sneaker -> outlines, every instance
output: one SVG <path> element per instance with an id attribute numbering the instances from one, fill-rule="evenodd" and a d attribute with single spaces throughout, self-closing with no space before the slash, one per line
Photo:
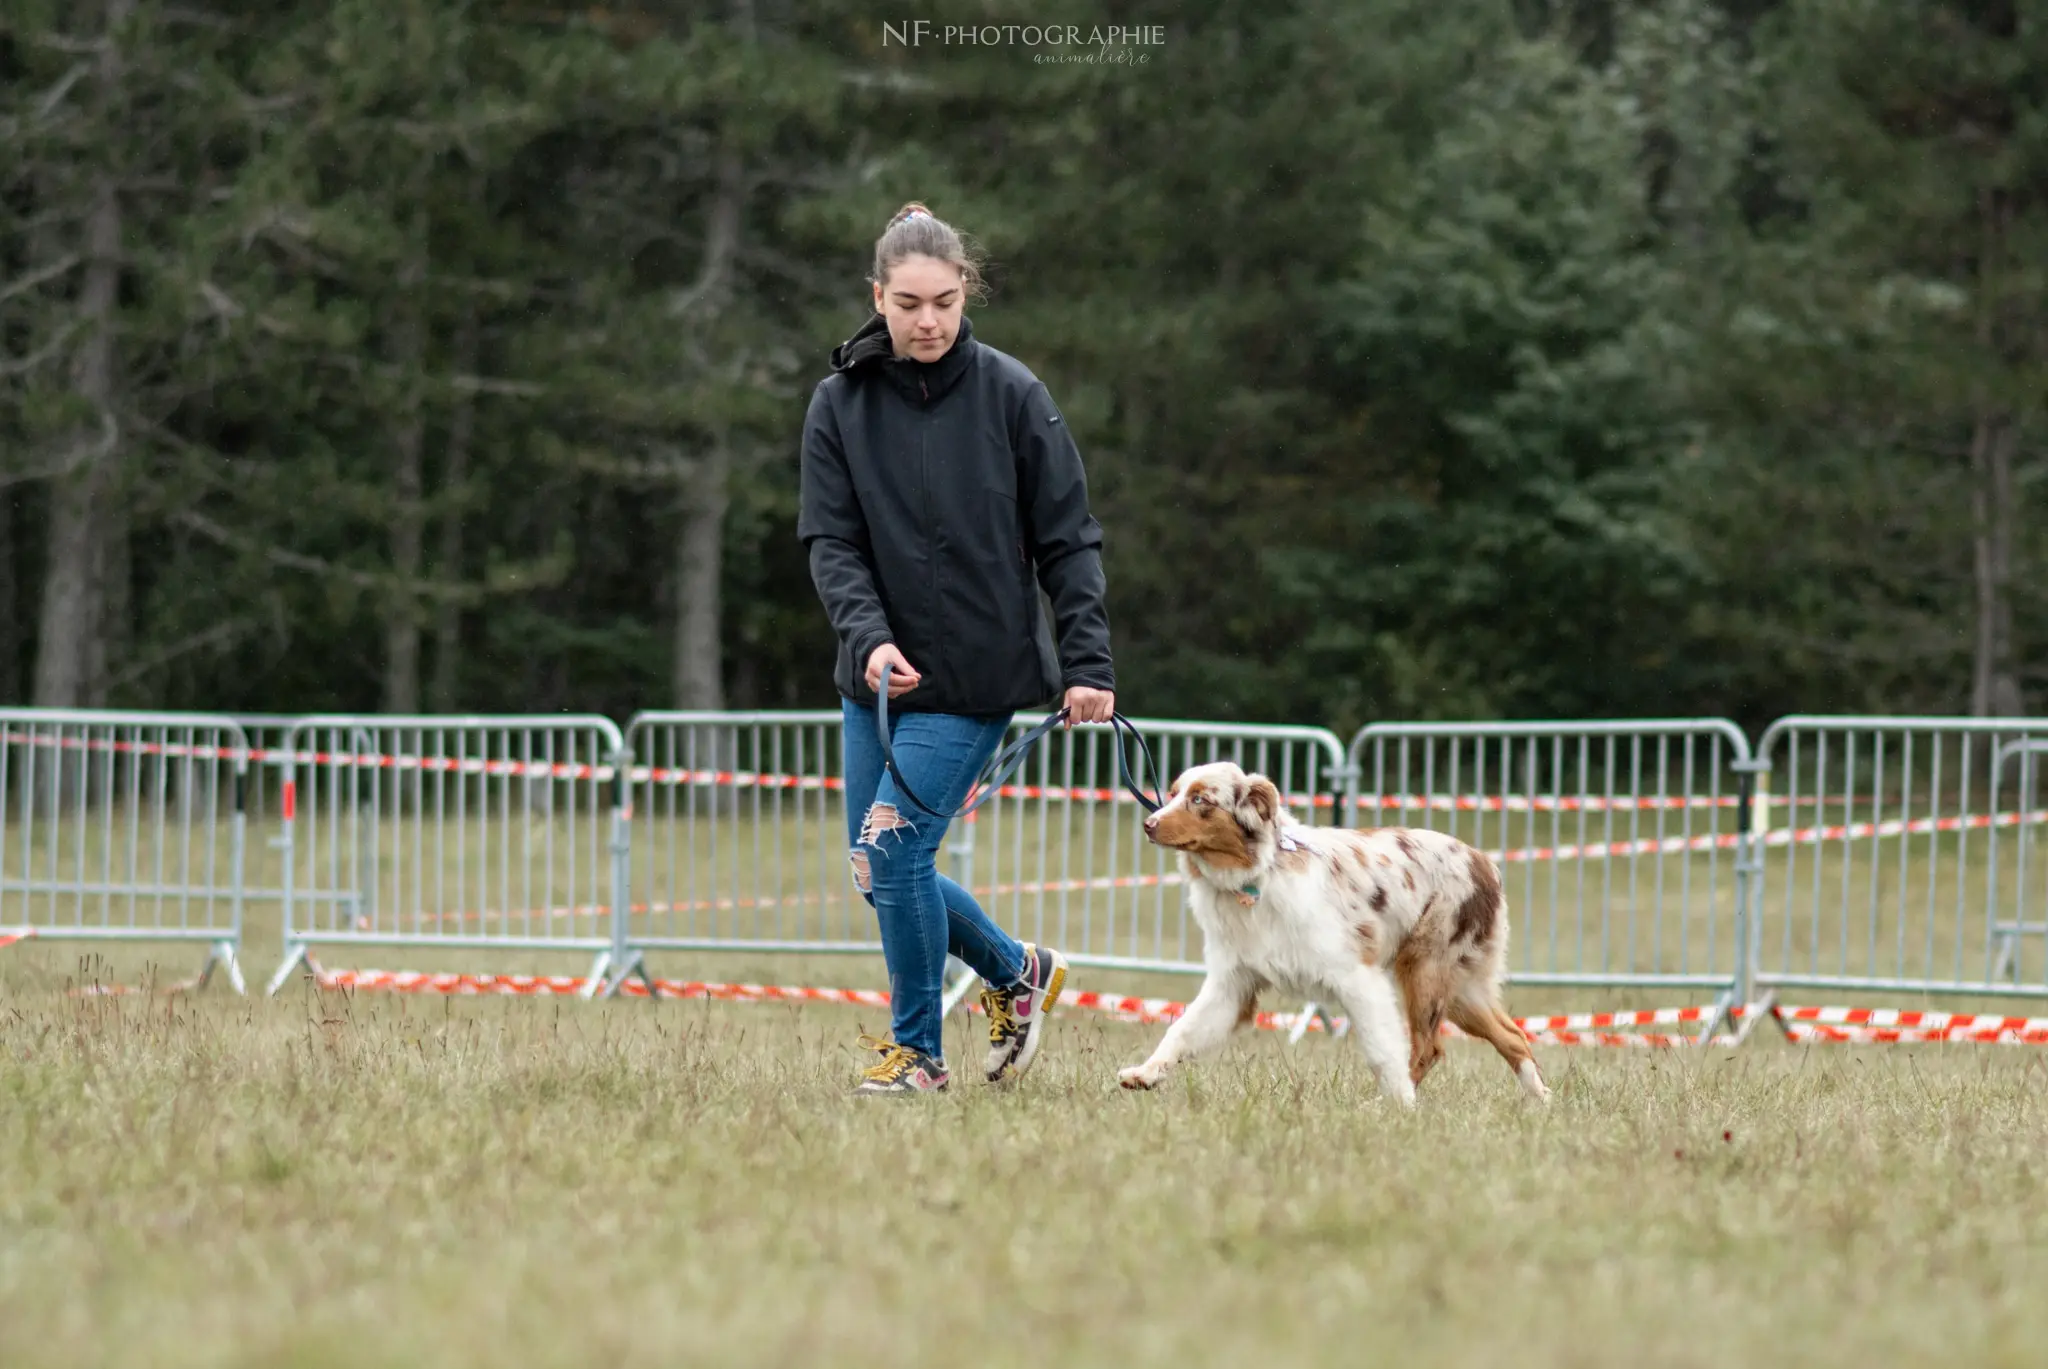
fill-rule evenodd
<path id="1" fill-rule="evenodd" d="M 1023 982 L 1004 989 L 984 988 L 980 1001 L 990 1020 L 990 1046 L 985 1075 L 990 1082 L 1023 1074 L 1034 1058 L 1042 1035 L 1040 1024 L 1062 994 L 1067 968 L 1066 961 L 1056 950 L 1025 944 L 1026 970 Z"/>
<path id="2" fill-rule="evenodd" d="M 859 1041 L 862 1047 L 882 1053 L 882 1060 L 862 1072 L 862 1080 L 852 1091 L 857 1095 L 874 1095 L 945 1091 L 948 1084 L 948 1074 L 943 1064 L 919 1050 L 863 1034 Z"/>

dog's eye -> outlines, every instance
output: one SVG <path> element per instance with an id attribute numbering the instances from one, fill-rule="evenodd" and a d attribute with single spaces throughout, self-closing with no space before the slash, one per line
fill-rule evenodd
<path id="1" fill-rule="evenodd" d="M 1209 807 L 1211 802 L 1206 795 L 1198 794 L 1191 798 L 1190 802 L 1193 807 L 1204 808 Z"/>

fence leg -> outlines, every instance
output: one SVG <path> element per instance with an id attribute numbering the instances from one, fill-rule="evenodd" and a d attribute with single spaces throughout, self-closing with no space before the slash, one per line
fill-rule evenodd
<path id="1" fill-rule="evenodd" d="M 1717 1033 L 1724 1024 L 1729 1022 L 1738 997 L 1737 990 L 1731 989 L 1722 993 L 1714 1003 L 1701 1031 L 1694 1039 L 1694 1046 L 1705 1047 L 1713 1043 Z M 1746 1032 L 1746 1026 L 1738 1029 L 1739 1033 Z M 1743 1037 L 1738 1033 L 1738 1044 Z"/>
<path id="2" fill-rule="evenodd" d="M 1310 1001 L 1303 1005 L 1289 1033 L 1289 1044 L 1296 1044 L 1306 1035 L 1314 1021 L 1321 1021 L 1326 1032 L 1334 1038 L 1343 1035 L 1342 1031 L 1317 1001 Z"/>
<path id="3" fill-rule="evenodd" d="M 942 1016 L 949 1014 L 964 1001 L 978 980 L 978 976 L 962 962 L 949 956 L 948 970 L 955 975 L 946 989 L 942 1002 Z"/>
<path id="4" fill-rule="evenodd" d="M 615 751 L 610 758 L 614 779 L 614 801 L 610 850 L 612 857 L 611 888 L 612 947 L 599 956 L 591 974 L 592 987 L 584 996 L 616 997 L 629 976 L 637 973 L 647 989 L 650 1002 L 656 998 L 655 985 L 646 968 L 643 954 L 631 946 L 630 916 L 631 912 L 632 754 L 630 747 Z M 602 978 L 604 969 L 615 962 L 620 968 L 608 981 Z"/>
<path id="5" fill-rule="evenodd" d="M 1755 978 L 1761 955 L 1761 931 L 1764 831 L 1758 817 L 1760 795 L 1767 795 L 1770 778 L 1770 761 L 1765 759 L 1738 758 L 1731 766 L 1738 776 L 1739 793 L 1737 858 L 1735 864 L 1735 979 L 1731 991 L 1731 1003 L 1748 1005 L 1755 1000 Z M 1711 1040 L 1711 1031 L 1702 1034 L 1701 1045 Z"/>
<path id="6" fill-rule="evenodd" d="M 611 950 L 604 950 L 596 953 L 592 966 L 585 978 L 585 984 L 577 997 L 588 1000 L 597 997 L 607 984 L 606 973 L 613 959 Z"/>
<path id="7" fill-rule="evenodd" d="M 1777 993 L 1773 990 L 1766 993 L 1761 1001 L 1746 1005 L 1743 1010 L 1743 1018 L 1737 1029 L 1736 1042 L 1739 1046 L 1746 1041 L 1759 1022 L 1766 1020 L 1773 1021 L 1783 1033 L 1784 1025 L 1776 1011 Z"/>
<path id="8" fill-rule="evenodd" d="M 605 998 L 618 997 L 628 980 L 637 977 L 645 988 L 650 1001 L 658 998 L 657 985 L 646 965 L 644 952 L 635 949 L 629 951 L 619 963 L 619 967 L 603 987 L 601 996 Z"/>
<path id="9" fill-rule="evenodd" d="M 2017 953 L 2017 938 L 2012 931 L 2001 931 L 1998 935 L 1998 947 L 1995 962 L 1990 978 L 1996 980 L 2003 978 L 2014 984 L 2019 983 L 2019 969 Z"/>
<path id="10" fill-rule="evenodd" d="M 295 969 L 304 964 L 311 968 L 311 959 L 307 945 L 301 941 L 287 944 L 285 957 L 270 981 L 266 992 L 266 996 L 274 996 L 280 991 Z"/>
<path id="11" fill-rule="evenodd" d="M 237 995 L 246 996 L 246 986 L 234 942 L 220 939 L 212 944 L 206 961 L 193 986 L 195 990 L 202 990 L 208 986 L 217 967 L 226 967 L 230 984 Z"/>

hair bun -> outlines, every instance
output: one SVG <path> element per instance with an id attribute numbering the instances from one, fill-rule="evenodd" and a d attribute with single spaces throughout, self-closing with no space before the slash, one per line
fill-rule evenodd
<path id="1" fill-rule="evenodd" d="M 920 216 L 931 218 L 937 217 L 923 204 L 915 201 L 904 204 L 890 221 L 889 228 L 898 224 Z"/>

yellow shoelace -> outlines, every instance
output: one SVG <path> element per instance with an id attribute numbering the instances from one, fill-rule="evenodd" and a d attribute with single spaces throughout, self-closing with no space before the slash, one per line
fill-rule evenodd
<path id="1" fill-rule="evenodd" d="M 985 988 L 982 992 L 980 1001 L 990 1020 L 989 1038 L 992 1044 L 1001 1045 L 1016 1029 L 1016 1020 L 1013 1009 L 1014 993 Z"/>
<path id="2" fill-rule="evenodd" d="M 881 1052 L 883 1056 L 881 1061 L 863 1071 L 864 1079 L 880 1082 L 894 1082 L 908 1072 L 916 1063 L 917 1054 L 912 1048 L 880 1039 L 864 1033 L 858 1043 L 864 1048 Z"/>

